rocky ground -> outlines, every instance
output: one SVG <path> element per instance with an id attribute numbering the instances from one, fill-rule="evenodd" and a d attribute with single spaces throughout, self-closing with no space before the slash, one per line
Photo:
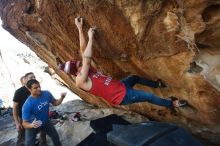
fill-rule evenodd
<path id="1" fill-rule="evenodd" d="M 52 119 L 51 122 L 54 123 L 55 127 L 57 130 L 59 134 L 60 138 L 61 141 L 64 146 L 74 146 L 76 145 L 83 140 L 94 131 L 91 127 L 90 125 L 90 121 L 93 120 L 107 116 L 113 114 L 120 116 L 131 123 L 135 123 L 144 122 L 148 121 L 149 119 L 139 114 L 129 111 L 120 109 L 112 108 L 102 108 L 96 107 L 81 100 L 72 100 L 60 105 L 61 106 L 53 107 L 51 105 L 50 111 L 56 111 L 61 116 L 63 116 L 67 118 L 64 120 L 59 119 L 61 118 L 56 119 Z M 0 130 L 1 128 L 0 135 L 0 146 L 15 146 L 15 145 L 17 134 L 14 123 L 12 117 L 13 116 L 7 115 L 5 116 L 0 118 Z M 217 146 L 217 145 L 209 143 L 209 141 L 204 140 L 194 135 L 195 137 L 201 141 L 204 145 L 205 146 Z M 81 116 L 79 121 L 77 121 L 71 120 L 75 114 L 75 113 L 79 112 Z M 47 142 L 49 146 L 53 146 L 52 142 L 48 136 L 47 137 Z"/>
<path id="2" fill-rule="evenodd" d="M 0 117 L 0 130 L 1 128 L 0 133 L 0 145 L 3 146 L 11 146 L 15 145 L 14 143 L 16 142 L 17 132 L 16 134 L 16 129 L 13 119 L 13 117 L 9 115 L 2 117 Z"/>
<path id="3" fill-rule="evenodd" d="M 91 133 L 93 132 L 93 130 L 90 126 L 90 121 L 96 119 L 107 116 L 113 114 L 117 114 L 115 115 L 121 116 L 126 120 L 132 123 L 143 122 L 148 120 L 147 118 L 135 113 L 128 111 L 118 109 L 106 108 L 98 108 L 84 102 L 85 101 L 77 100 L 73 100 L 75 101 L 70 101 L 57 107 L 53 107 L 52 106 L 51 111 L 55 110 L 59 113 L 61 114 L 65 114 L 67 117 L 67 119 L 63 121 L 58 122 L 58 121 L 53 119 L 52 122 L 56 123 L 55 126 L 59 134 L 61 141 L 64 146 L 73 146 L 79 143 Z M 0 135 L 0 145 L 3 146 L 14 146 L 15 144 L 17 134 L 13 120 L 11 116 L 7 116 L 5 117 L 0 119 L 0 130 L 1 128 Z M 81 116 L 81 120 L 76 122 L 71 120 L 70 120 L 72 116 L 75 112 L 80 112 Z M 53 146 L 49 138 L 47 138 L 49 146 Z"/>

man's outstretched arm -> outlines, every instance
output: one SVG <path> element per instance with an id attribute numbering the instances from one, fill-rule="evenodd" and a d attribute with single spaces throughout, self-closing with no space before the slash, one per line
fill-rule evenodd
<path id="1" fill-rule="evenodd" d="M 76 18 L 75 19 L 75 23 L 78 29 L 79 33 L 80 48 L 80 51 L 81 57 L 86 47 L 86 42 L 83 30 L 82 26 L 83 28 L 83 18 L 78 17 Z"/>
<path id="2" fill-rule="evenodd" d="M 90 28 L 88 32 L 89 40 L 87 44 L 86 48 L 82 55 L 82 67 L 80 72 L 78 76 L 77 74 L 76 82 L 77 86 L 81 87 L 82 85 L 82 84 L 86 83 L 88 79 L 88 75 L 89 69 L 91 65 L 92 57 L 92 46 L 93 42 L 94 30 L 95 30 L 94 28 Z"/>
<path id="3" fill-rule="evenodd" d="M 66 94 L 68 93 L 64 92 L 62 94 L 61 92 L 61 97 L 58 99 L 56 99 L 51 103 L 55 106 L 57 106 L 61 104 L 63 100 L 66 96 Z"/>

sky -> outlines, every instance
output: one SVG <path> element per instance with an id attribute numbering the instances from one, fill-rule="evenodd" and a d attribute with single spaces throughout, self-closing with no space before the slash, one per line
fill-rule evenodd
<path id="1" fill-rule="evenodd" d="M 8 32 L 2 28 L 2 22 L 0 18 L 0 51 L 2 55 L 0 59 L 1 63 L 4 65 L 0 66 L 0 71 L 1 75 L 0 78 L 1 82 L 0 87 L 0 99 L 5 99 L 10 102 L 11 101 L 14 94 L 14 91 L 21 86 L 20 83 L 20 77 L 24 75 L 25 73 L 30 72 L 34 72 L 35 75 L 37 79 L 41 84 L 41 89 L 44 90 L 49 90 L 55 97 L 59 98 L 61 92 L 67 92 L 67 96 L 64 101 L 64 102 L 75 99 L 79 99 L 79 97 L 77 96 L 68 89 L 64 87 L 57 85 L 56 81 L 49 76 L 49 74 L 45 73 L 41 67 L 43 66 L 47 66 L 47 64 L 39 59 L 36 54 L 25 45 L 19 41 L 13 36 Z M 29 57 L 30 64 L 25 63 L 22 57 L 19 57 L 18 54 L 31 54 L 32 57 Z M 14 84 L 12 87 L 12 83 Z"/>

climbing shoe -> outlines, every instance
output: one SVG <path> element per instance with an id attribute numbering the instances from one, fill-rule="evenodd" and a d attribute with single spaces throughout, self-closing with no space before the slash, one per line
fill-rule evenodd
<path id="1" fill-rule="evenodd" d="M 185 100 L 178 100 L 176 97 L 172 96 L 170 97 L 168 97 L 172 100 L 173 106 L 174 107 L 176 108 L 181 107 L 186 107 L 188 104 L 189 103 Z"/>

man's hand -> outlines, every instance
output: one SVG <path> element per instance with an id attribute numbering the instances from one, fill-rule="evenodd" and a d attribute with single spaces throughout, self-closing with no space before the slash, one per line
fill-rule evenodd
<path id="1" fill-rule="evenodd" d="M 16 123 L 16 127 L 17 131 L 21 131 L 19 130 L 23 129 L 23 127 L 20 123 Z"/>
<path id="2" fill-rule="evenodd" d="M 95 31 L 95 27 L 91 28 L 90 28 L 88 32 L 89 39 L 93 39 L 93 38 Z"/>
<path id="3" fill-rule="evenodd" d="M 61 97 L 64 98 L 65 98 L 67 93 L 66 92 L 62 92 L 64 93 L 61 93 Z"/>
<path id="4" fill-rule="evenodd" d="M 41 126 L 42 125 L 42 121 L 40 120 L 36 120 L 36 117 L 32 123 L 31 124 L 32 129 L 33 128 L 37 128 Z"/>
<path id="5" fill-rule="evenodd" d="M 79 15 L 76 19 L 75 17 L 75 23 L 78 29 L 82 29 L 83 23 L 83 17 L 82 19 Z"/>

